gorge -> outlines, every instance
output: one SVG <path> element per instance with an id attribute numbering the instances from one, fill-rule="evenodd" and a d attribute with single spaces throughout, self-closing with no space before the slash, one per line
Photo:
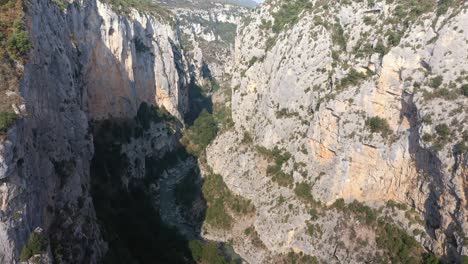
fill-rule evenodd
<path id="1" fill-rule="evenodd" d="M 422 1 L 404 0 L 270 0 L 258 5 L 252 1 L 195 0 L 0 0 L 0 263 L 468 263 L 468 2 L 461 0 Z"/>

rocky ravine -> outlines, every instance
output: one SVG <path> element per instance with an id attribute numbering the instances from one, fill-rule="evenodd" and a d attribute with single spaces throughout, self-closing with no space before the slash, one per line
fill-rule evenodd
<path id="1" fill-rule="evenodd" d="M 400 0 L 391 2 L 387 1 L 269 1 L 253 12 L 246 26 L 240 29 L 236 42 L 232 103 L 232 112 L 235 128 L 220 135 L 207 150 L 207 159 L 214 172 L 222 175 L 227 185 L 233 192 L 251 200 L 256 208 L 256 214 L 249 219 L 257 233 L 254 238 L 246 230 L 245 219 L 238 219 L 229 232 L 205 224 L 209 238 L 232 241 L 235 249 L 250 263 L 267 263 L 289 252 L 302 252 L 324 262 L 353 263 L 368 261 L 406 262 L 401 253 L 391 251 L 383 240 L 390 234 L 382 229 L 383 223 L 374 225 L 374 210 L 380 219 L 394 224 L 415 238 L 425 251 L 440 255 L 448 262 L 462 262 L 462 255 L 468 255 L 467 182 L 468 99 L 466 90 L 468 82 L 468 5 L 464 1 L 415 3 Z M 366 222 L 358 216 L 367 211 Z M 348 203 L 359 201 L 345 207 L 340 199 Z"/>

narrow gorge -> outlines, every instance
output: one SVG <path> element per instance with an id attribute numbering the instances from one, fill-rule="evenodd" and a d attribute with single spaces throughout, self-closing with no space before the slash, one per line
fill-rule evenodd
<path id="1" fill-rule="evenodd" d="M 335 0 L 269 0 L 260 4 L 247 0 L 0 0 L 0 263 L 378 263 L 468 263 L 468 2 L 464 0 Z"/>

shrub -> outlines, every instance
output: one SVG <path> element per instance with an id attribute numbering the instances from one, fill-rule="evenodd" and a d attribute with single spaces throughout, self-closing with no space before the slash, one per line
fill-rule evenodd
<path id="1" fill-rule="evenodd" d="M 68 5 L 68 2 L 67 2 L 64 0 L 52 0 L 53 3 L 57 5 L 58 8 L 59 6 L 59 9 L 63 10 L 67 10 L 66 9 Z"/>
<path id="2" fill-rule="evenodd" d="M 258 60 L 259 59 L 255 56 L 254 56 L 249 60 L 248 67 L 248 68 L 252 67 Z"/>
<path id="3" fill-rule="evenodd" d="M 312 237 L 321 237 L 321 236 L 323 233 L 321 226 L 318 224 L 314 224 L 308 223 L 307 226 L 307 231 L 311 238 Z"/>
<path id="4" fill-rule="evenodd" d="M 377 217 L 377 215 L 375 211 L 371 208 L 355 200 L 353 202 L 348 205 L 348 210 L 349 210 L 355 214 L 359 219 L 369 225 L 376 221 Z"/>
<path id="5" fill-rule="evenodd" d="M 381 137 L 387 138 L 392 132 L 392 131 L 388 123 L 388 121 L 383 118 L 377 116 L 375 117 L 370 118 L 366 121 L 366 125 L 371 129 L 369 130 L 373 133 L 379 133 L 383 136 Z"/>
<path id="6" fill-rule="evenodd" d="M 378 248 L 383 249 L 390 263 L 420 263 L 421 261 L 422 248 L 419 245 L 414 238 L 409 235 L 403 230 L 399 228 L 393 224 L 386 223 L 382 223 L 378 230 L 378 235 L 376 239 L 377 244 Z"/>
<path id="7" fill-rule="evenodd" d="M 293 183 L 293 179 L 291 174 L 288 174 L 282 171 L 282 167 L 284 163 L 285 163 L 291 158 L 291 154 L 288 152 L 283 153 L 276 146 L 273 150 L 269 150 L 265 148 L 260 146 L 255 146 L 258 153 L 266 157 L 269 161 L 274 160 L 274 164 L 267 166 L 267 175 L 271 176 L 273 181 L 278 183 L 280 186 L 287 187 L 291 186 Z"/>
<path id="8" fill-rule="evenodd" d="M 29 35 L 21 18 L 14 21 L 11 29 L 11 33 L 8 37 L 6 44 L 6 47 L 11 58 L 18 59 L 24 57 L 32 49 L 32 45 L 29 39 Z"/>
<path id="9" fill-rule="evenodd" d="M 443 81 L 443 77 L 441 76 L 437 76 L 433 78 L 430 81 L 429 86 L 433 88 L 439 88 L 441 85 Z"/>
<path id="10" fill-rule="evenodd" d="M 346 207 L 346 206 L 345 202 L 343 198 L 340 198 L 336 200 L 331 207 L 334 208 L 335 208 L 340 211 L 343 211 Z"/>
<path id="11" fill-rule="evenodd" d="M 264 244 L 254 226 L 250 226 L 244 230 L 244 233 L 245 235 L 250 237 L 253 245 L 254 246 L 257 248 L 261 248 L 265 249 L 266 248 L 265 244 Z"/>
<path id="12" fill-rule="evenodd" d="M 408 209 L 407 205 L 402 203 L 398 203 L 392 200 L 388 200 L 390 201 L 387 201 L 386 206 L 393 209 L 394 208 L 396 208 L 400 210 L 406 210 Z"/>
<path id="13" fill-rule="evenodd" d="M 448 138 L 450 135 L 450 131 L 449 127 L 445 124 L 440 124 L 435 127 L 436 132 L 441 139 L 444 140 L 448 139 Z"/>
<path id="14" fill-rule="evenodd" d="M 319 262 L 317 258 L 318 257 L 303 254 L 301 251 L 301 253 L 289 252 L 285 257 L 284 263 L 299 264 L 318 264 Z"/>
<path id="15" fill-rule="evenodd" d="M 187 147 L 188 152 L 196 156 L 200 155 L 212 141 L 216 137 L 218 130 L 218 126 L 213 116 L 205 110 L 203 110 L 192 126 L 188 130 L 185 138 L 183 141 Z"/>
<path id="16" fill-rule="evenodd" d="M 361 81 L 367 78 L 367 75 L 363 73 L 359 72 L 354 69 L 351 69 L 349 73 L 342 79 L 341 80 L 340 84 L 341 88 L 345 88 L 345 87 L 358 85 Z"/>
<path id="17" fill-rule="evenodd" d="M 343 28 L 342 28 L 341 24 L 337 23 L 333 25 L 332 36 L 331 34 L 332 40 L 335 46 L 336 44 L 341 50 L 345 50 L 346 48 L 346 40 Z"/>
<path id="18" fill-rule="evenodd" d="M 314 200 L 312 195 L 311 192 L 311 187 L 308 183 L 304 182 L 302 182 L 297 184 L 294 190 L 295 194 L 300 198 L 304 200 L 309 201 Z"/>
<path id="19" fill-rule="evenodd" d="M 439 260 L 434 254 L 430 253 L 426 253 L 425 255 L 424 253 L 423 259 L 424 259 L 423 263 L 426 264 L 438 264 L 440 263 Z"/>
<path id="20" fill-rule="evenodd" d="M 33 256 L 37 254 L 43 253 L 47 250 L 48 242 L 47 238 L 42 234 L 36 232 L 32 232 L 34 233 L 31 233 L 27 243 L 23 248 L 20 255 L 20 260 L 22 261 L 26 261 Z"/>
<path id="21" fill-rule="evenodd" d="M 190 240 L 189 243 L 189 248 L 192 254 L 193 259 L 198 263 L 207 263 L 226 264 L 228 263 L 224 257 L 221 250 L 220 250 L 215 242 L 209 242 L 205 244 L 203 242 L 196 240 Z"/>
<path id="22" fill-rule="evenodd" d="M 462 258 L 462 264 L 468 264 L 468 256 L 463 255 Z"/>
<path id="23" fill-rule="evenodd" d="M 203 194 L 207 202 L 208 206 L 206 213 L 206 222 L 213 227 L 221 229 L 227 229 L 231 227 L 233 219 L 228 213 L 227 209 L 230 209 L 232 212 L 243 215 L 256 211 L 250 200 L 243 198 L 238 195 L 233 195 L 224 182 L 222 176 L 215 174 L 210 174 L 205 176 L 205 180 L 202 188 Z"/>
<path id="24" fill-rule="evenodd" d="M 9 128 L 13 125 L 17 118 L 17 116 L 15 113 L 9 112 L 0 112 L 0 134 L 5 133 L 7 132 Z"/>
<path id="25" fill-rule="evenodd" d="M 440 16 L 446 13 L 448 10 L 455 2 L 454 0 L 439 0 L 438 2 L 437 11 L 437 15 Z"/>
<path id="26" fill-rule="evenodd" d="M 296 24 L 299 19 L 300 14 L 305 10 L 312 8 L 311 2 L 307 0 L 295 0 L 291 1 L 285 1 L 281 6 L 278 11 L 272 14 L 274 19 L 274 23 L 272 28 L 274 32 L 278 33 L 286 26 Z"/>
<path id="27" fill-rule="evenodd" d="M 461 142 L 457 144 L 454 147 L 454 154 L 456 155 L 465 154 L 463 153 L 468 153 L 468 146 L 465 142 Z"/>
<path id="28" fill-rule="evenodd" d="M 394 31 L 390 31 L 386 33 L 387 39 L 388 44 L 391 46 L 397 46 L 400 42 L 402 37 L 402 33 L 400 32 Z"/>
<path id="29" fill-rule="evenodd" d="M 249 132 L 248 131 L 244 131 L 243 139 L 242 139 L 241 143 L 250 145 L 251 144 L 253 143 L 253 139 Z"/>
<path id="30" fill-rule="evenodd" d="M 468 97 L 468 84 L 466 84 L 461 87 L 462 91 L 462 94 L 467 97 Z"/>

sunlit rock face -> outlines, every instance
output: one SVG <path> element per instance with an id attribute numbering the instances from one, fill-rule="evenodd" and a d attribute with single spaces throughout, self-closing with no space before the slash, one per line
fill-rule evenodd
<path id="1" fill-rule="evenodd" d="M 293 251 L 315 256 L 322 261 L 362 262 L 381 250 L 375 243 L 378 232 L 359 222 L 349 226 L 350 217 L 329 209 L 315 220 L 308 214 L 309 206 L 295 194 L 295 184 L 308 183 L 312 197 L 327 206 L 342 198 L 348 203 L 356 200 L 375 208 L 385 207 L 389 200 L 405 204 L 423 221 L 411 224 L 409 212 L 389 213 L 386 208 L 380 212 L 410 234 L 427 250 L 454 260 L 467 253 L 466 244 L 460 243 L 468 232 L 466 217 L 467 165 L 466 143 L 468 131 L 467 97 L 463 95 L 462 86 L 468 83 L 467 43 L 468 37 L 468 13 L 466 3 L 452 6 L 444 13 L 430 4 L 417 15 L 407 15 L 396 12 L 406 1 L 376 1 L 372 6 L 366 2 L 330 3 L 326 5 L 321 1 L 311 1 L 311 6 L 288 4 L 283 1 L 270 1 L 255 10 L 249 18 L 250 23 L 239 29 L 236 43 L 232 98 L 232 114 L 236 128 L 219 136 L 207 151 L 207 161 L 233 191 L 252 200 L 258 213 L 250 220 L 266 247 L 252 250 L 251 239 L 241 232 L 223 233 L 212 229 L 209 236 L 233 242 L 237 251 L 252 263 L 263 263 L 273 257 Z M 291 187 L 279 186 L 267 169 L 271 163 L 258 150 L 259 146 L 272 150 L 276 147 L 292 157 L 281 165 L 281 169 L 290 179 Z M 322 231 L 320 236 L 309 236 L 310 223 L 319 225 Z M 369 241 L 365 248 L 356 244 L 360 238 Z M 286 8 L 298 18 L 288 20 Z M 357 240 L 353 234 L 358 228 L 362 233 Z M 398 41 L 388 36 L 398 31 Z M 245 143 L 247 134 L 254 142 Z M 407 20 L 408 28 L 400 27 Z M 333 237 L 338 232 L 344 237 Z"/>

